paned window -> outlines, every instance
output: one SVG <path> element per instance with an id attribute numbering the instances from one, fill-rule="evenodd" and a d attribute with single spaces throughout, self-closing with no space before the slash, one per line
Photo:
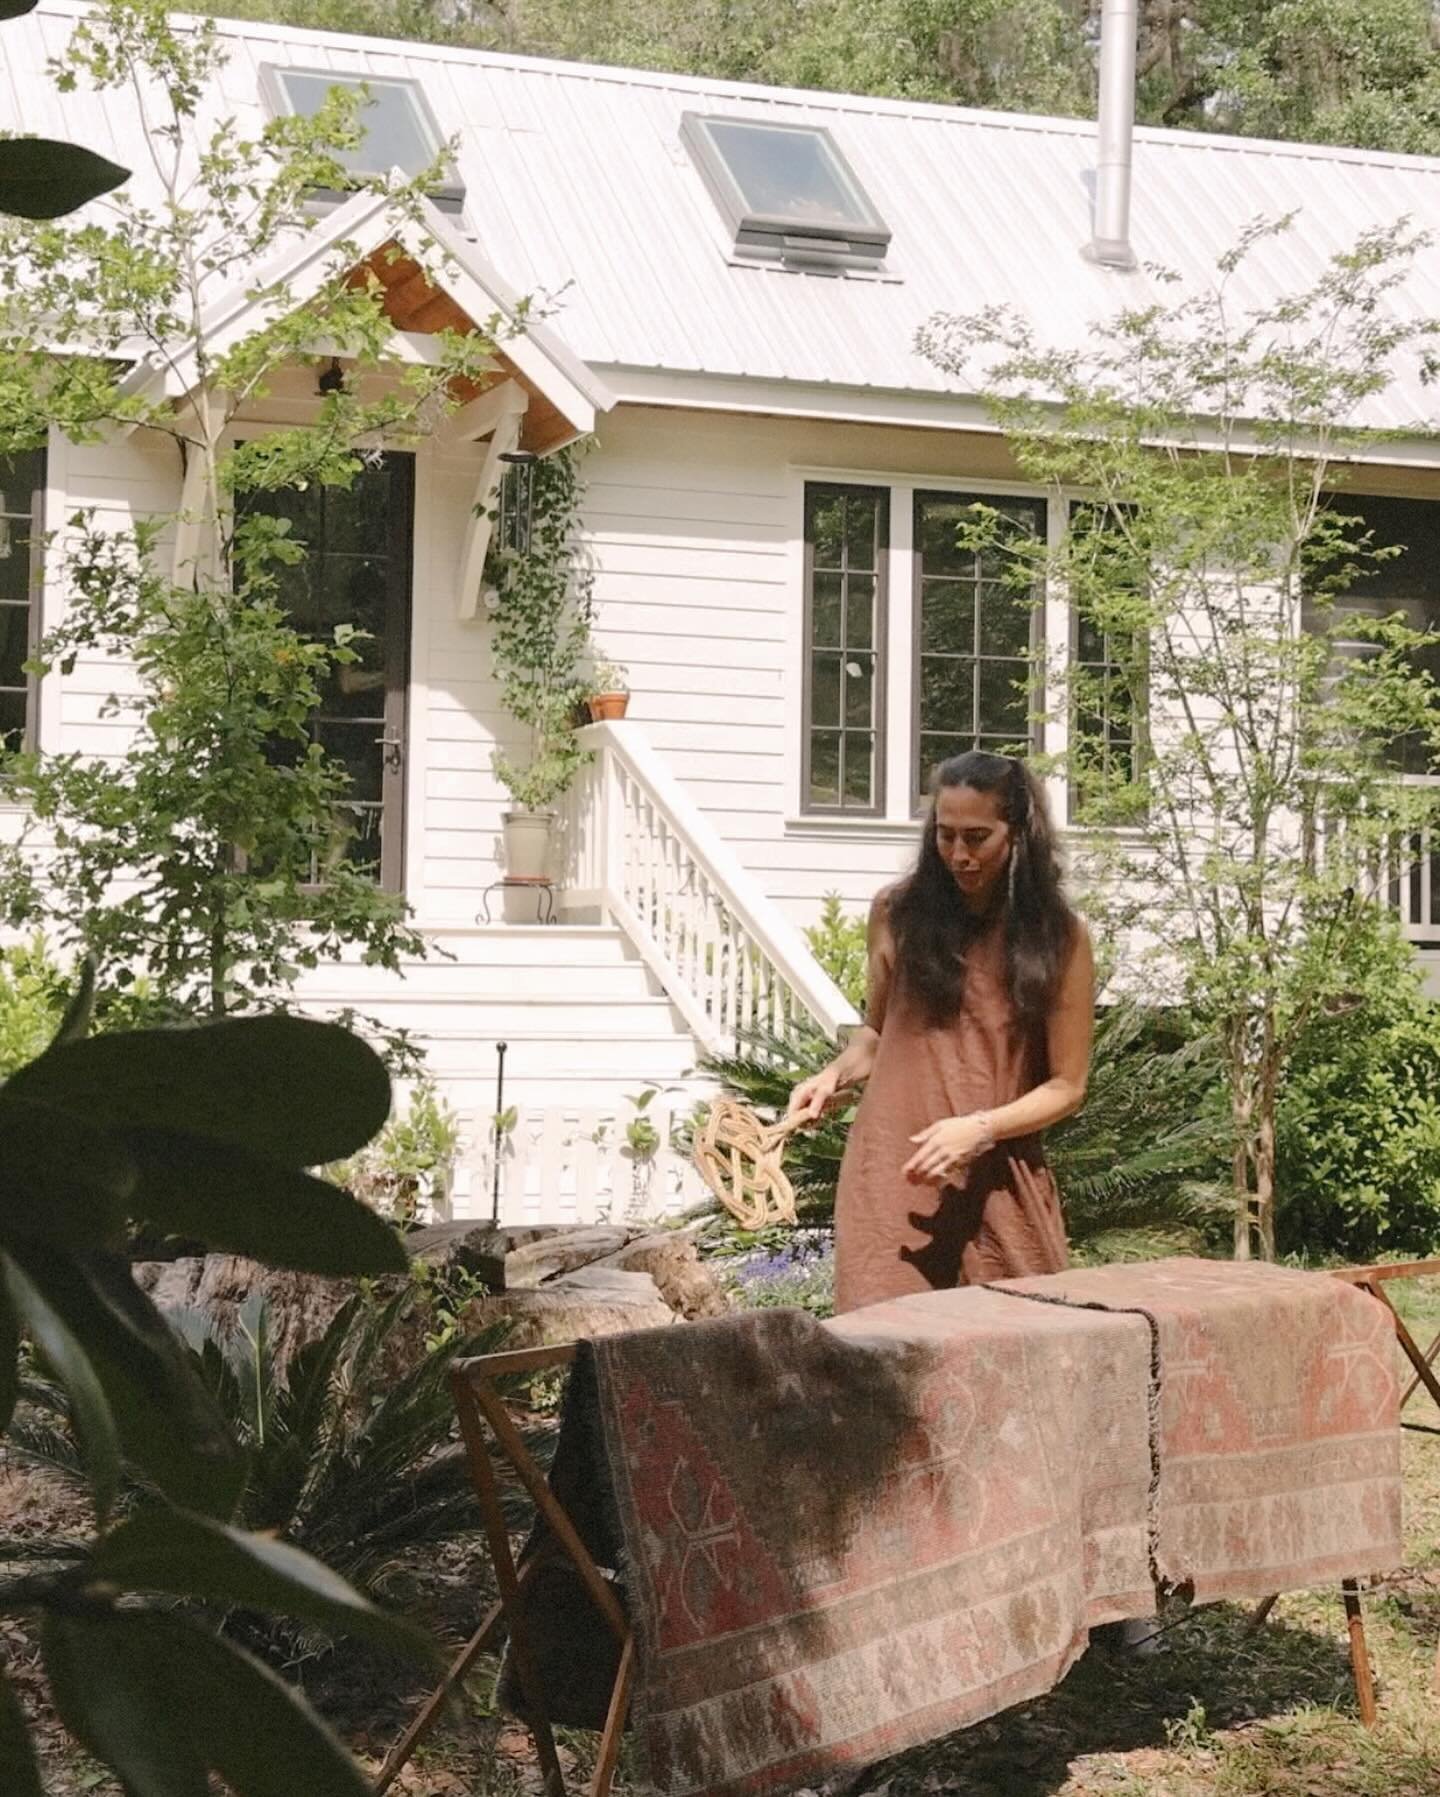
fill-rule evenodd
<path id="1" fill-rule="evenodd" d="M 45 453 L 37 450 L 0 458 L 0 745 L 6 753 L 35 745 L 37 682 L 24 666 L 35 653 L 40 633 L 40 605 L 43 568 L 43 511 L 45 480 Z"/>
<path id="2" fill-rule="evenodd" d="M 915 791 L 925 793 L 932 770 L 941 761 L 967 750 L 1023 754 L 1031 747 L 1038 611 L 1029 585 L 1017 585 L 1015 554 L 1003 546 L 970 547 L 964 540 L 978 505 L 989 507 L 1029 540 L 1044 541 L 1047 508 L 1042 500 L 932 492 L 915 494 Z"/>
<path id="3" fill-rule="evenodd" d="M 805 716 L 804 790 L 807 810 L 873 814 L 884 808 L 883 737 L 885 569 L 890 501 L 887 491 L 868 487 L 813 484 L 806 488 L 805 531 L 807 665 Z"/>

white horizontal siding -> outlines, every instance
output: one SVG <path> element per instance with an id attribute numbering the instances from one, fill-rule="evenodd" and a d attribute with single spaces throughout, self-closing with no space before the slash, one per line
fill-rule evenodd
<path id="1" fill-rule="evenodd" d="M 827 431 L 822 426 L 714 415 L 684 417 L 625 410 L 601 422 L 599 450 L 587 463 L 587 537 L 594 537 L 598 634 L 608 655 L 627 666 L 632 690 L 630 713 L 743 864 L 799 922 L 810 923 L 832 890 L 858 911 L 913 853 L 909 834 L 833 827 L 821 833 L 789 822 L 801 728 L 801 677 L 792 646 L 801 605 L 796 465 L 821 464 L 935 477 L 936 444 L 923 433 Z"/>
<path id="2" fill-rule="evenodd" d="M 858 906 L 908 858 L 909 839 L 837 826 L 819 833 L 791 822 L 800 727 L 800 671 L 793 653 L 800 605 L 796 464 L 931 477 L 938 473 L 935 437 L 922 433 L 844 430 L 714 415 L 683 418 L 631 410 L 608 418 L 585 468 L 587 553 L 594 572 L 597 638 L 605 654 L 628 667 L 633 715 L 745 865 L 798 920 L 809 922 L 830 890 Z M 479 459 L 479 450 L 422 453 L 417 461 L 412 672 L 408 753 L 407 886 L 418 916 L 428 926 L 471 924 L 479 913 L 482 890 L 500 874 L 501 816 L 508 801 L 491 768 L 497 741 L 514 751 L 524 746 L 499 704 L 487 620 L 460 620 L 454 588 Z M 65 515 L 83 505 L 117 528 L 126 521 L 126 495 L 156 514 L 177 503 L 174 456 L 139 433 L 126 441 L 67 450 Z M 61 746 L 110 758 L 122 752 L 131 728 L 121 706 L 137 691 L 132 671 L 87 655 L 50 698 Z M 945 474 L 963 477 L 963 462 L 953 441 Z"/>

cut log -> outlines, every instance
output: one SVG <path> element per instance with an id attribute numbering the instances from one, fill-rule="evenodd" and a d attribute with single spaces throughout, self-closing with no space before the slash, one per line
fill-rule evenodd
<path id="1" fill-rule="evenodd" d="M 477 1299 L 465 1312 L 464 1326 L 474 1330 L 504 1319 L 511 1323 L 506 1349 L 558 1344 L 593 1337 L 672 1324 L 677 1320 L 649 1275 L 616 1270 L 586 1268 L 556 1278 L 539 1287 L 508 1290 Z"/>
<path id="2" fill-rule="evenodd" d="M 700 1257 L 695 1239 L 688 1231 L 674 1230 L 648 1233 L 635 1238 L 618 1251 L 593 1264 L 597 1266 L 649 1273 L 670 1309 L 688 1320 L 725 1314 L 731 1306 L 718 1277 Z"/>

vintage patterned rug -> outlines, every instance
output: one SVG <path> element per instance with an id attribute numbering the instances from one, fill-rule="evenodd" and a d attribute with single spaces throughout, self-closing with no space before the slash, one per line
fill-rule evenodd
<path id="1" fill-rule="evenodd" d="M 823 1326 L 799 1311 L 762 1311 L 594 1342 L 572 1380 L 554 1481 L 594 1554 L 619 1575 L 638 1644 L 633 1724 L 652 1783 L 675 1797 L 784 1791 L 937 1737 L 1051 1689 L 1085 1647 L 1090 1626 L 1153 1611 L 1158 1595 L 1253 1596 L 1392 1569 L 1400 1560 L 1398 1382 L 1392 1330 L 1382 1306 L 1338 1280 L 1263 1266 L 1180 1260 L 1071 1273 L 878 1304 Z M 528 1612 L 554 1717 L 594 1726 L 613 1652 L 605 1628 L 546 1541 L 535 1541 L 547 1564 Z"/>

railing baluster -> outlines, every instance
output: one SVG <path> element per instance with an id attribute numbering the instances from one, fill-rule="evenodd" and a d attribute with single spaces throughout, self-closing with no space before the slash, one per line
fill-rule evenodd
<path id="1" fill-rule="evenodd" d="M 818 966 L 801 934 L 739 863 L 709 821 L 631 725 L 599 725 L 583 739 L 596 748 L 596 760 L 576 787 L 566 823 L 569 879 L 599 894 L 631 930 L 650 969 L 707 1045 L 732 1042 L 738 1033 L 759 1028 L 778 1035 L 804 1016 L 832 1029 L 854 1014 Z"/>

